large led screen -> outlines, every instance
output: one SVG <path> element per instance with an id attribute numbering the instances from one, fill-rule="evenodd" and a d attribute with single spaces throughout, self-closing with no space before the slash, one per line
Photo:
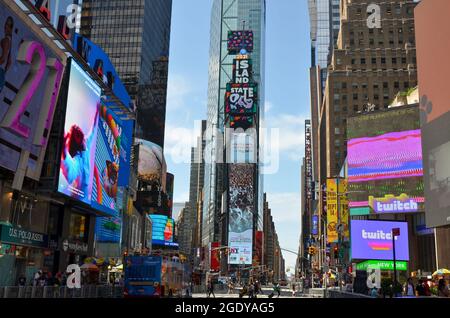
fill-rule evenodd
<path id="1" fill-rule="evenodd" d="M 65 68 L 62 61 L 44 44 L 48 41 L 41 31 L 37 35 L 6 6 L 2 4 L 0 12 L 0 147 L 0 166 L 15 173 L 19 167 L 19 162 L 24 162 L 26 166 L 26 176 L 35 180 L 39 180 L 55 109 Z M 16 5 L 11 1 L 12 6 Z"/>
<path id="2" fill-rule="evenodd" d="M 420 212 L 424 211 L 423 169 L 422 160 L 422 150 L 419 109 L 417 106 L 403 106 L 382 111 L 354 116 L 349 118 L 347 122 L 347 133 L 348 141 L 347 145 L 349 205 L 351 209 L 370 207 L 373 213 L 401 213 Z"/>
<path id="3" fill-rule="evenodd" d="M 144 181 L 149 182 L 155 182 L 161 185 L 164 177 L 164 185 L 165 183 L 164 167 L 165 165 L 163 151 L 161 147 L 156 144 L 146 140 L 135 138 L 136 142 L 139 146 L 138 176 L 138 178 Z"/>
<path id="4" fill-rule="evenodd" d="M 229 203 L 228 246 L 230 247 L 229 260 L 229 264 L 235 265 L 240 264 L 252 264 L 253 230 L 253 219 L 255 211 L 255 191 L 254 186 L 255 182 L 254 178 L 255 168 L 253 164 L 231 164 L 229 167 Z"/>
<path id="5" fill-rule="evenodd" d="M 60 168 L 58 191 L 61 193 L 88 204 L 91 204 L 92 196 L 93 183 L 98 125 L 98 120 L 100 109 L 100 105 L 101 89 L 76 62 L 72 60 L 70 68 L 66 113 Z"/>
<path id="6" fill-rule="evenodd" d="M 173 242 L 174 238 L 174 220 L 164 215 L 159 215 L 153 214 L 148 216 L 152 222 L 152 245 L 173 246 L 179 245 Z"/>
<path id="7" fill-rule="evenodd" d="M 367 220 L 351 220 L 351 254 L 353 260 L 393 260 L 393 252 L 392 229 L 396 228 L 400 228 L 400 236 L 396 237 L 395 242 L 396 260 L 403 261 L 409 261 L 408 225 L 407 222 L 372 221 Z"/>
<path id="8" fill-rule="evenodd" d="M 243 30 L 239 31 L 228 31 L 228 40 L 227 44 L 228 50 L 230 54 L 237 54 L 243 50 L 247 51 L 242 53 L 252 53 L 254 46 L 254 38 L 253 31 L 249 30 Z"/>

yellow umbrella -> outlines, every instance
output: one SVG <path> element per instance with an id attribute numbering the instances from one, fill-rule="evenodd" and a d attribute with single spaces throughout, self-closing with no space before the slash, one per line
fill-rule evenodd
<path id="1" fill-rule="evenodd" d="M 446 269 L 439 269 L 433 273 L 432 276 L 446 275 L 450 274 L 450 270 Z"/>

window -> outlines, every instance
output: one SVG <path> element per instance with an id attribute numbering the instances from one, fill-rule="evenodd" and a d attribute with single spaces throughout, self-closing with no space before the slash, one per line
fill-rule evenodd
<path id="1" fill-rule="evenodd" d="M 408 89 L 409 87 L 409 82 L 404 82 L 404 89 Z"/>
<path id="2" fill-rule="evenodd" d="M 340 100 L 340 94 L 334 94 L 334 100 L 335 102 Z"/>
<path id="3" fill-rule="evenodd" d="M 386 58 L 384 57 L 381 58 L 381 63 L 384 64 L 386 64 Z"/>
<path id="4" fill-rule="evenodd" d="M 402 57 L 402 63 L 405 64 L 407 63 L 407 58 L 406 57 Z"/>
<path id="5" fill-rule="evenodd" d="M 354 60 L 356 59 L 351 59 L 351 64 L 354 65 L 356 61 Z"/>
<path id="6" fill-rule="evenodd" d="M 374 94 L 374 100 L 379 100 L 379 95 L 378 94 Z"/>
<path id="7" fill-rule="evenodd" d="M 358 89 L 358 84 L 356 83 L 352 83 L 352 89 Z"/>
<path id="8" fill-rule="evenodd" d="M 348 83 L 344 82 L 342 84 L 342 89 L 346 89 L 347 88 L 347 84 Z M 346 97 L 345 94 L 344 97 Z"/>
<path id="9" fill-rule="evenodd" d="M 383 88 L 386 88 L 384 89 L 388 88 L 388 82 L 383 82 Z"/>
<path id="10" fill-rule="evenodd" d="M 395 58 L 392 58 L 392 64 L 397 64 L 397 58 L 393 57 Z"/>
<path id="11" fill-rule="evenodd" d="M 394 87 L 395 89 L 399 89 L 400 85 L 399 86 L 399 82 L 394 82 Z"/>
<path id="12" fill-rule="evenodd" d="M 338 147 L 342 144 L 341 143 L 340 139 L 336 139 L 335 142 L 335 146 Z"/>
<path id="13" fill-rule="evenodd" d="M 362 83 L 361 86 L 364 90 L 365 89 L 367 88 L 367 83 Z"/>
<path id="14" fill-rule="evenodd" d="M 376 58 L 372 58 L 371 60 L 372 64 L 376 64 L 377 63 Z"/>
<path id="15" fill-rule="evenodd" d="M 374 83 L 373 86 L 374 89 L 378 89 L 379 87 L 378 83 Z"/>
<path id="16" fill-rule="evenodd" d="M 361 61 L 360 59 L 361 64 L 364 64 L 362 65 L 366 64 L 366 59 L 365 58 L 361 58 Z"/>
<path id="17" fill-rule="evenodd" d="M 372 39 L 369 39 L 369 43 L 370 45 L 374 45 L 374 39 L 370 38 Z"/>
<path id="18" fill-rule="evenodd" d="M 353 111 L 356 112 L 357 112 L 359 108 L 358 105 L 353 105 Z"/>
<path id="19" fill-rule="evenodd" d="M 358 100 L 358 94 L 356 93 L 354 94 L 353 95 L 353 100 Z"/>
<path id="20" fill-rule="evenodd" d="M 342 101 L 345 102 L 347 101 L 347 95 L 342 95 Z"/>
<path id="21" fill-rule="evenodd" d="M 339 135 L 340 133 L 340 129 L 341 128 L 337 127 L 335 129 L 335 135 Z"/>
<path id="22" fill-rule="evenodd" d="M 70 239 L 75 240 L 87 241 L 87 235 L 86 231 L 87 225 L 87 217 L 79 214 L 73 213 L 70 216 L 69 235 Z"/>
<path id="23" fill-rule="evenodd" d="M 348 110 L 347 106 L 343 106 L 343 112 L 347 112 Z"/>

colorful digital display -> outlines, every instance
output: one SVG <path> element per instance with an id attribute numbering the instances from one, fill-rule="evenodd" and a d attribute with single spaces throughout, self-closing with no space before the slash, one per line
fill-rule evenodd
<path id="1" fill-rule="evenodd" d="M 164 215 L 159 215 L 153 214 L 148 216 L 152 222 L 152 244 L 157 245 L 172 246 L 179 245 L 173 242 L 174 228 L 174 220 Z"/>
<path id="2" fill-rule="evenodd" d="M 164 171 L 165 161 L 164 163 L 163 149 L 156 144 L 146 140 L 136 138 L 135 140 L 139 147 L 138 177 L 140 179 L 147 182 L 155 182 L 162 185 L 162 180 L 164 177 L 164 185 L 166 181 L 165 179 L 166 177 Z"/>
<path id="3" fill-rule="evenodd" d="M 350 182 L 358 182 L 383 179 L 401 178 L 405 178 L 423 175 L 422 160 L 421 135 L 420 129 L 400 132 L 393 132 L 374 137 L 368 137 L 351 139 L 348 143 L 348 177 Z"/>
<path id="4" fill-rule="evenodd" d="M 364 220 L 351 220 L 351 251 L 352 259 L 357 260 L 389 260 L 393 259 L 393 252 L 392 229 L 396 228 L 400 228 L 400 235 L 395 238 L 396 259 L 400 261 L 409 261 L 409 255 L 408 225 L 407 222 L 374 221 Z"/>
<path id="5" fill-rule="evenodd" d="M 214 242 L 210 243 L 210 270 L 213 271 L 219 271 L 220 269 L 220 249 L 219 249 L 221 245 L 220 242 Z"/>
<path id="6" fill-rule="evenodd" d="M 17 16 L 3 4 L 0 13 L 0 121 L 0 166 L 15 173 L 19 167 L 19 162 L 26 163 L 20 169 L 26 169 L 26 176 L 35 180 L 39 180 L 55 109 L 59 94 L 62 78 L 65 68 L 60 59 L 44 43 L 49 40 L 42 33 L 36 34 Z"/>
<path id="7" fill-rule="evenodd" d="M 65 123 L 60 168 L 58 191 L 63 194 L 85 203 L 91 204 L 92 198 L 93 181 L 95 168 L 95 160 L 98 124 L 98 119 L 100 111 L 100 103 L 101 89 L 75 61 L 71 60 L 70 76 L 69 80 Z"/>
<path id="8" fill-rule="evenodd" d="M 228 52 L 231 54 L 235 54 L 242 53 L 244 54 L 253 52 L 254 44 L 254 38 L 253 31 L 249 30 L 243 31 L 228 31 Z M 245 49 L 245 52 L 241 51 Z"/>
<path id="9" fill-rule="evenodd" d="M 347 119 L 347 135 L 349 140 L 347 144 L 347 151 L 349 190 L 349 205 L 351 209 L 369 207 L 372 213 L 407 213 L 424 211 L 424 195 L 422 150 L 419 109 L 417 106 L 402 106 L 381 111 L 354 116 Z M 408 202 L 400 200 L 392 200 L 392 202 L 385 202 L 386 196 L 408 198 Z M 375 198 L 369 203 L 369 197 Z"/>
<path id="10" fill-rule="evenodd" d="M 252 264 L 253 234 L 253 220 L 255 208 L 255 197 L 254 181 L 255 167 L 251 164 L 229 164 L 229 205 L 228 244 L 230 248 L 228 263 L 233 265 L 244 264 Z"/>
<path id="11" fill-rule="evenodd" d="M 312 229 L 311 234 L 314 235 L 318 235 L 318 230 L 319 216 L 317 215 L 313 215 L 312 218 Z"/>

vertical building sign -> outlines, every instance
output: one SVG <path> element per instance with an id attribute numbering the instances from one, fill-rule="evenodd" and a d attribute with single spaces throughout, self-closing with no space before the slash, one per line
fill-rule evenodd
<path id="1" fill-rule="evenodd" d="M 327 243 L 333 243 L 338 241 L 337 225 L 338 221 L 337 197 L 337 188 L 336 179 L 328 179 L 326 188 L 327 196 L 326 200 L 327 212 Z"/>
<path id="2" fill-rule="evenodd" d="M 229 260 L 229 264 L 239 265 L 238 264 L 248 265 L 252 264 L 253 230 L 253 219 L 255 211 L 255 191 L 254 186 L 255 182 L 254 177 L 255 170 L 253 164 L 233 164 L 229 166 L 229 213 L 228 236 L 228 246 L 230 247 Z"/>

